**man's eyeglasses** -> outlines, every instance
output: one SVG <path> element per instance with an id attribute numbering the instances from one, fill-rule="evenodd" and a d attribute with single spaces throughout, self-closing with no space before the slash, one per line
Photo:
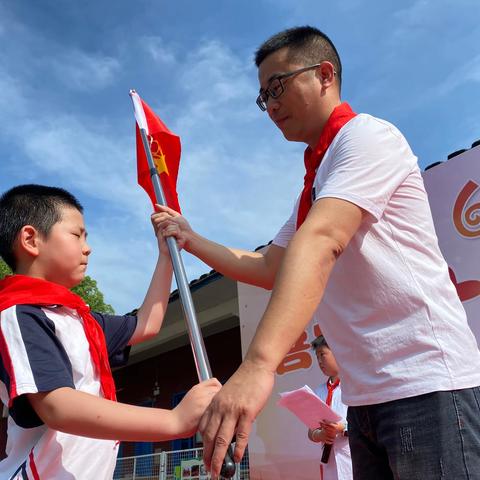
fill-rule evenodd
<path id="1" fill-rule="evenodd" d="M 261 90 L 256 100 L 256 102 L 261 111 L 266 111 L 267 107 L 268 97 L 275 99 L 279 98 L 283 94 L 285 90 L 284 85 L 282 81 L 301 73 L 316 68 L 322 64 L 320 63 L 301 68 L 288 73 L 280 74 L 271 80 L 265 90 Z"/>

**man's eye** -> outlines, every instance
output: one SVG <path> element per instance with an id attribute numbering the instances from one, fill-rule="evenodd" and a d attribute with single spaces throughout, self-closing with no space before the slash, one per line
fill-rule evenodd
<path id="1" fill-rule="evenodd" d="M 269 88 L 268 90 L 270 94 L 273 98 L 275 98 L 281 94 L 282 88 L 282 87 L 279 81 L 275 81 Z"/>

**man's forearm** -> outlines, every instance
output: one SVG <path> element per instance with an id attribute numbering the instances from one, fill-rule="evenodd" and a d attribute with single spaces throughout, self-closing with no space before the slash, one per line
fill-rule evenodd
<path id="1" fill-rule="evenodd" d="M 316 308 L 321 300 L 328 278 L 336 260 L 335 248 L 336 244 L 329 237 L 317 236 L 306 230 L 297 232 L 286 251 L 284 260 L 277 277 L 271 298 L 246 356 L 246 360 L 259 364 L 270 371 L 274 371 L 310 321 Z"/>
<path id="2" fill-rule="evenodd" d="M 276 266 L 268 264 L 268 259 L 261 253 L 231 248 L 219 244 L 207 239 L 194 232 L 185 249 L 219 272 L 228 277 L 238 281 L 268 289 L 272 289 L 276 271 Z"/>

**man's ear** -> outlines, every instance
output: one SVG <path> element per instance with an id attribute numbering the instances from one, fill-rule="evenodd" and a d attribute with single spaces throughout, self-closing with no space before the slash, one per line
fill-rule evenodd
<path id="1" fill-rule="evenodd" d="M 327 88 L 331 86 L 335 81 L 335 74 L 336 74 L 334 65 L 328 61 L 324 61 L 315 71 L 317 76 L 321 83 L 323 88 Z"/>
<path id="2" fill-rule="evenodd" d="M 21 229 L 17 237 L 17 245 L 20 253 L 25 253 L 33 257 L 37 257 L 39 253 L 39 247 L 41 239 L 41 236 L 38 230 L 34 227 L 30 225 L 24 225 Z"/>

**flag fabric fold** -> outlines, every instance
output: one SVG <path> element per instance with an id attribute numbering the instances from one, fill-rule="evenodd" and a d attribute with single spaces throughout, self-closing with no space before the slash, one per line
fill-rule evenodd
<path id="1" fill-rule="evenodd" d="M 151 152 L 159 177 L 165 197 L 168 206 L 180 213 L 180 208 L 176 188 L 181 149 L 180 138 L 169 130 L 163 122 L 141 98 L 133 89 L 130 93 L 133 102 L 136 122 L 137 175 L 139 184 L 149 196 L 153 204 L 157 203 L 141 135 L 140 128 L 144 129 L 147 136 Z"/>

